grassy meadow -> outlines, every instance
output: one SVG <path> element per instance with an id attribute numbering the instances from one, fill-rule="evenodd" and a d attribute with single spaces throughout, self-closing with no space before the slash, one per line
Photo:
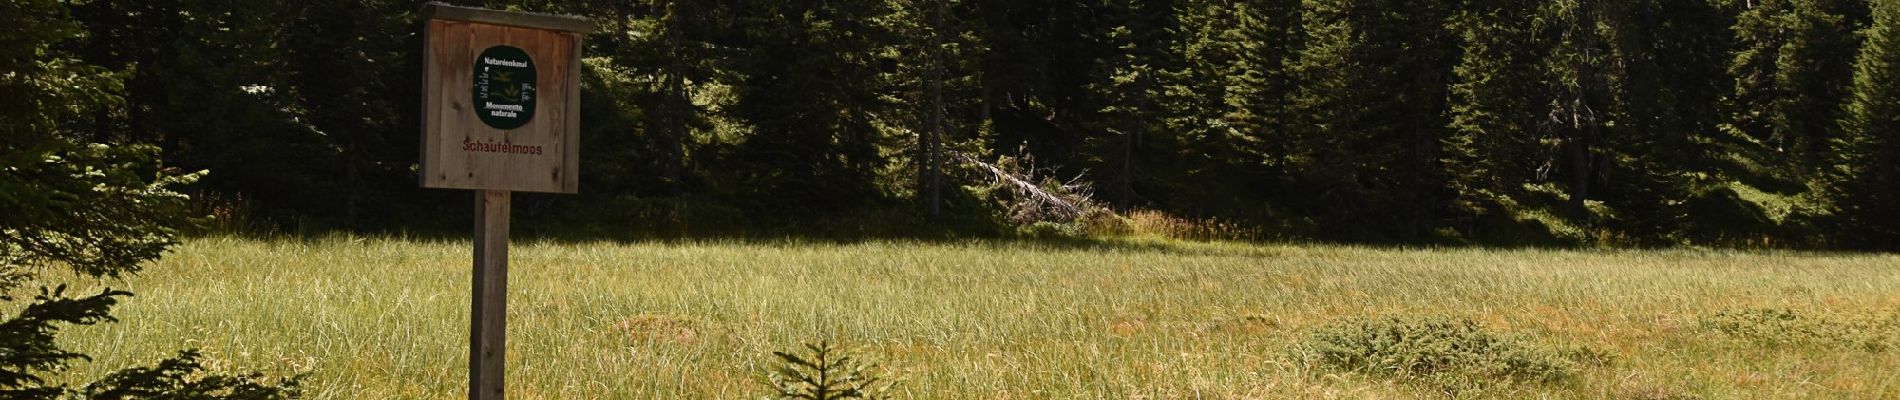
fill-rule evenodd
<path id="1" fill-rule="evenodd" d="M 836 341 L 877 362 L 897 398 L 1053 399 L 1535 397 L 1578 398 L 1900 398 L 1900 348 L 1889 348 L 1900 328 L 1900 256 L 1704 251 L 1590 251 L 1380 248 L 1292 245 L 1216 244 L 1130 240 L 1086 245 L 996 241 L 851 243 L 744 241 L 516 243 L 512 251 L 508 383 L 510 397 L 524 399 L 727 399 L 765 396 L 764 371 L 776 362 L 770 354 L 822 339 Z M 217 370 L 307 374 L 306 396 L 315 399 L 461 399 L 465 388 L 470 247 L 468 242 L 334 237 L 302 240 L 193 239 L 139 276 L 116 281 L 74 283 L 81 287 L 110 286 L 138 293 L 115 311 L 119 322 L 73 329 L 60 340 L 96 359 L 74 366 L 80 380 L 129 365 L 148 363 L 183 348 L 203 348 Z M 1323 364 L 1302 349 L 1318 329 L 1387 316 L 1463 318 L 1527 346 L 1586 354 L 1562 380 L 1505 382 L 1474 378 L 1457 391 L 1425 379 Z"/>

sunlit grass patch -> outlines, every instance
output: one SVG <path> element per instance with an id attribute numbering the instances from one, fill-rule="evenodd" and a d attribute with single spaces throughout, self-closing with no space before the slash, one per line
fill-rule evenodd
<path id="1" fill-rule="evenodd" d="M 1900 307 L 1900 257 L 1796 253 L 1422 249 L 1178 242 L 1151 237 L 1102 242 L 916 241 L 816 242 L 784 241 L 584 242 L 521 241 L 512 249 L 508 345 L 511 399 L 606 399 L 757 398 L 770 393 L 762 373 L 776 364 L 772 353 L 822 341 L 850 344 L 903 384 L 891 388 L 895 398 L 1404 398 L 1445 396 L 1446 386 L 1306 361 L 1297 350 L 1318 330 L 1392 316 L 1425 316 L 1474 324 L 1458 335 L 1490 337 L 1569 364 L 1565 378 L 1549 383 L 1488 384 L 1491 374 L 1465 374 L 1457 398 L 1900 398 L 1900 351 L 1871 352 L 1857 347 L 1759 344 L 1703 325 L 1727 310 L 1786 309 L 1839 322 L 1877 321 Z M 193 346 L 234 369 L 308 373 L 307 392 L 314 399 L 459 398 L 465 386 L 470 243 L 328 236 L 301 240 L 195 239 L 139 276 L 120 281 L 72 282 L 78 286 L 110 286 L 139 293 L 124 304 L 117 323 L 73 330 L 64 340 L 99 359 L 74 372 L 78 379 Z"/>

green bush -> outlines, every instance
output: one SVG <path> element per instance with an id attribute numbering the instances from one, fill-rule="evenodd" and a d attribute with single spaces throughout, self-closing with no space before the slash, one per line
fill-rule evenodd
<path id="1" fill-rule="evenodd" d="M 1084 213 L 1074 224 L 1079 225 L 1079 230 L 1084 236 L 1096 238 L 1126 236 L 1135 233 L 1131 220 L 1105 208 L 1093 208 Z"/>
<path id="2" fill-rule="evenodd" d="M 1311 334 L 1297 349 L 1312 361 L 1331 367 L 1355 372 L 1386 375 L 1435 383 L 1461 385 L 1499 380 L 1539 382 L 1554 382 L 1568 377 L 1578 365 L 1567 354 L 1589 354 L 1585 351 L 1560 352 L 1545 350 L 1533 344 L 1489 332 L 1473 321 L 1461 319 L 1423 318 L 1393 318 L 1361 320 L 1322 327 Z"/>
<path id="3" fill-rule="evenodd" d="M 1085 237 L 1079 225 L 1071 223 L 1064 223 L 1044 221 L 1037 221 L 1018 227 L 1017 234 L 1024 237 L 1043 239 L 1072 239 Z"/>
<path id="4" fill-rule="evenodd" d="M 1722 311 L 1702 319 L 1701 327 L 1739 339 L 1767 346 L 1809 346 L 1839 348 L 1855 348 L 1873 352 L 1884 352 L 1900 344 L 1900 314 L 1877 317 L 1845 317 L 1827 314 L 1806 313 L 1790 309 L 1745 309 Z"/>

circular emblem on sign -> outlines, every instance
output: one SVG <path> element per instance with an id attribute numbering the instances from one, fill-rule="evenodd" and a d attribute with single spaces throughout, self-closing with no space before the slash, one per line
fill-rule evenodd
<path id="1" fill-rule="evenodd" d="M 537 86 L 536 69 L 530 56 L 521 49 L 509 46 L 494 46 L 483 51 L 475 61 L 474 72 L 473 102 L 480 118 L 485 124 L 494 128 L 506 130 L 521 127 L 533 119 L 536 108 Z"/>

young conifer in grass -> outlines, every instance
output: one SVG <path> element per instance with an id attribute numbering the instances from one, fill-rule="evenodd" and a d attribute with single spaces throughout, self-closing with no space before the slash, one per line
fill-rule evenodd
<path id="1" fill-rule="evenodd" d="M 886 399 L 890 384 L 876 374 L 877 365 L 861 362 L 849 352 L 840 350 L 825 340 L 815 344 L 803 345 L 809 351 L 802 355 L 785 352 L 772 352 L 783 363 L 768 374 L 767 379 L 777 398 L 811 400 Z"/>

